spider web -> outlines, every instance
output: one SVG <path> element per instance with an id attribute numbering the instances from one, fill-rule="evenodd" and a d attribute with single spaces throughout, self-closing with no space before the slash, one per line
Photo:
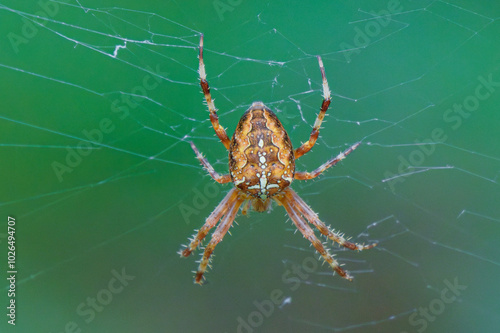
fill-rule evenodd
<path id="1" fill-rule="evenodd" d="M 314 4 L 275 2 L 216 1 L 201 5 L 172 2 L 155 4 L 76 1 L 41 1 L 32 5 L 3 0 L 0 4 L 2 35 L 0 62 L 3 107 L 0 113 L 2 166 L 1 220 L 13 215 L 17 219 L 18 257 L 17 293 L 19 317 L 15 329 L 22 331 L 157 332 L 202 331 L 213 332 L 466 332 L 475 331 L 494 332 L 499 323 L 498 310 L 500 261 L 498 257 L 500 148 L 498 141 L 500 73 L 499 20 L 500 6 L 484 1 L 341 1 Z M 194 141 L 219 173 L 227 173 L 227 153 L 213 133 L 197 80 L 197 50 L 200 34 L 205 33 L 205 65 L 221 123 L 231 136 L 241 114 L 257 99 L 275 111 L 289 133 L 295 147 L 307 139 L 321 103 L 321 77 L 315 55 L 322 55 L 333 99 L 315 148 L 297 162 L 297 170 L 311 170 L 355 142 L 363 142 L 346 160 L 317 179 L 292 185 L 323 221 L 361 243 L 378 242 L 376 249 L 355 253 L 334 247 L 335 256 L 356 278 L 351 284 L 334 275 L 298 233 L 280 206 L 267 213 L 236 217 L 238 224 L 217 248 L 206 287 L 192 285 L 193 259 L 181 260 L 176 253 L 231 188 L 213 183 L 200 166 L 187 142 Z M 6 227 L 1 229 L 0 240 L 5 249 Z"/>

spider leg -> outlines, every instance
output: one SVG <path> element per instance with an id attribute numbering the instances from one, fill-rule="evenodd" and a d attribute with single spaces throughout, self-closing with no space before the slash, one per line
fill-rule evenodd
<path id="1" fill-rule="evenodd" d="M 311 172 L 296 172 L 294 178 L 300 180 L 309 180 L 314 178 L 318 176 L 322 173 L 327 169 L 331 167 L 336 165 L 338 162 L 342 160 L 355 149 L 360 145 L 360 141 L 339 154 L 338 156 L 329 160 L 325 163 L 313 171 Z"/>
<path id="2" fill-rule="evenodd" d="M 310 151 L 316 142 L 319 135 L 319 130 L 322 122 L 330 104 L 331 100 L 330 95 L 330 91 L 326 77 L 325 71 L 321 57 L 317 56 L 322 77 L 323 96 L 323 100 L 320 111 L 314 124 L 309 140 L 296 149 L 294 153 L 296 160 L 300 157 Z"/>
<path id="3" fill-rule="evenodd" d="M 234 187 L 219 204 L 206 220 L 205 224 L 201 227 L 197 234 L 193 237 L 190 243 L 180 254 L 184 257 L 188 257 L 198 246 L 208 233 L 217 223 L 222 217 L 225 214 L 233 207 L 235 203 L 238 198 L 238 190 Z"/>
<path id="4" fill-rule="evenodd" d="M 237 196 L 235 200 L 231 204 L 226 212 L 224 217 L 221 222 L 217 227 L 215 231 L 212 236 L 211 240 L 205 248 L 202 258 L 200 262 L 198 270 L 195 276 L 195 283 L 202 285 L 202 279 L 207 267 L 209 263 L 210 257 L 216 246 L 223 238 L 228 230 L 232 224 L 239 209 L 244 200 L 244 199 Z"/>
<path id="5" fill-rule="evenodd" d="M 248 215 L 247 214 L 250 209 L 251 204 L 251 200 L 248 199 L 243 202 L 242 210 L 242 214 L 244 215 Z"/>
<path id="6" fill-rule="evenodd" d="M 230 174 L 220 175 L 222 174 L 217 173 L 208 161 L 200 152 L 194 144 L 193 142 L 190 142 L 191 147 L 194 151 L 198 160 L 199 160 L 204 167 L 213 179 L 219 183 L 223 184 L 226 183 L 231 182 L 231 179 Z"/>
<path id="7" fill-rule="evenodd" d="M 205 66 L 203 60 L 203 35 L 202 33 L 200 38 L 199 53 L 199 66 L 200 84 L 206 101 L 209 109 L 210 115 L 210 119 L 213 127 L 217 135 L 225 147 L 225 148 L 229 150 L 230 140 L 227 135 L 224 128 L 220 126 L 217 113 L 217 109 L 215 107 L 214 102 L 212 98 L 210 93 L 210 89 L 206 76 Z"/>
<path id="8" fill-rule="evenodd" d="M 346 248 L 353 250 L 366 250 L 374 247 L 378 244 L 362 245 L 358 244 L 347 241 L 343 236 L 338 233 L 333 232 L 321 221 L 316 213 L 292 190 L 292 189 L 288 188 L 284 190 L 284 194 L 288 199 L 289 201 L 293 203 L 295 209 L 297 210 L 312 224 L 324 235 L 333 241 Z"/>
<path id="9" fill-rule="evenodd" d="M 299 213 L 293 204 L 293 197 L 285 195 L 280 198 L 276 196 L 276 198 L 285 208 L 288 214 L 296 226 L 298 228 L 305 238 L 309 240 L 315 248 L 322 256 L 326 262 L 330 265 L 332 269 L 336 272 L 342 277 L 352 282 L 352 277 L 345 270 L 341 268 L 339 264 L 328 251 L 318 239 L 315 235 L 314 232 L 304 219 L 300 215 L 300 211 Z"/>

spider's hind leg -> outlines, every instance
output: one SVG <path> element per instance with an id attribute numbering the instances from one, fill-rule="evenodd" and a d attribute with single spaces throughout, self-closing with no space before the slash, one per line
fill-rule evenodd
<path id="1" fill-rule="evenodd" d="M 225 147 L 225 148 L 229 150 L 230 140 L 226 133 L 225 129 L 220 125 L 216 107 L 215 106 L 210 92 L 210 88 L 207 80 L 206 79 L 206 74 L 205 67 L 203 59 L 203 35 L 202 33 L 200 38 L 199 53 L 199 67 L 200 85 L 202 89 L 210 114 L 210 119 L 213 127 L 217 135 Z"/>
<path id="2" fill-rule="evenodd" d="M 321 57 L 317 56 L 318 61 L 322 77 L 323 101 L 320 110 L 316 119 L 308 141 L 304 143 L 298 148 L 294 151 L 295 159 L 297 159 L 303 155 L 310 151 L 315 144 L 317 140 L 319 135 L 319 131 L 321 124 L 324 119 L 326 112 L 327 111 L 331 101 L 331 94 L 326 77 L 325 71 Z"/>

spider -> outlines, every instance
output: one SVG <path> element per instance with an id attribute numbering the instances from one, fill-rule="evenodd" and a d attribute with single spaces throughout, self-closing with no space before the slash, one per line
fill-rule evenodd
<path id="1" fill-rule="evenodd" d="M 356 143 L 312 172 L 295 171 L 295 160 L 309 152 L 317 140 L 320 127 L 330 103 L 330 92 L 321 56 L 317 56 L 322 77 L 323 101 L 308 141 L 295 150 L 285 129 L 275 114 L 261 102 L 254 102 L 241 118 L 231 140 L 227 135 L 225 130 L 219 123 L 218 117 L 207 80 L 203 56 L 203 34 L 201 34 L 199 48 L 199 68 L 200 84 L 209 110 L 211 122 L 216 134 L 229 153 L 229 174 L 222 175 L 216 172 L 212 166 L 191 141 L 190 144 L 200 162 L 214 180 L 221 184 L 232 182 L 234 186 L 209 216 L 204 224 L 180 253 L 182 257 L 187 257 L 199 246 L 210 230 L 220 222 L 205 249 L 195 276 L 195 283 L 202 285 L 205 271 L 209 265 L 210 258 L 217 244 L 221 241 L 232 224 L 240 208 L 245 216 L 251 207 L 258 212 L 263 212 L 269 209 L 273 200 L 279 205 L 284 207 L 287 213 L 297 228 L 311 243 L 332 269 L 345 279 L 352 281 L 351 275 L 343 269 L 323 245 L 307 222 L 313 225 L 325 236 L 344 247 L 353 250 L 363 250 L 372 248 L 378 244 L 364 245 L 349 242 L 339 233 L 334 232 L 320 220 L 317 214 L 289 187 L 293 180 L 309 180 L 317 177 L 327 169 L 335 165 L 359 146 L 360 142 Z"/>

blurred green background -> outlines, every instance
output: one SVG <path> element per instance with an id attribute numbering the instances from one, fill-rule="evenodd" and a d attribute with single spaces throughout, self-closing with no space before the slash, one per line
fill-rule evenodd
<path id="1" fill-rule="evenodd" d="M 500 5 L 490 1 L 292 1 L 119 1 L 46 1 L 34 2 L 0 1 L 0 94 L 3 105 L 0 112 L 0 233 L 2 272 L 2 332 L 479 332 L 497 332 L 499 325 L 500 147 L 499 143 L 500 61 Z M 321 76 L 315 56 L 322 55 L 333 98 L 316 147 L 297 162 L 297 170 L 312 170 L 353 143 L 362 140 L 362 145 L 340 164 L 315 181 L 293 183 L 293 187 L 327 224 L 360 242 L 379 241 L 377 249 L 356 253 L 335 248 L 336 257 L 356 277 L 352 284 L 332 274 L 290 222 L 283 209 L 277 206 L 269 213 L 236 217 L 238 223 L 217 247 L 205 287 L 200 287 L 191 280 L 201 252 L 182 260 L 177 253 L 233 185 L 216 185 L 196 161 L 187 141 L 194 141 L 219 173 L 227 173 L 227 153 L 214 134 L 197 80 L 199 33 L 205 34 L 205 64 L 221 122 L 231 136 L 241 115 L 253 101 L 260 100 L 277 112 L 296 147 L 307 139 L 321 103 Z M 7 324 L 7 216 L 16 217 L 17 275 L 15 328 Z"/>

